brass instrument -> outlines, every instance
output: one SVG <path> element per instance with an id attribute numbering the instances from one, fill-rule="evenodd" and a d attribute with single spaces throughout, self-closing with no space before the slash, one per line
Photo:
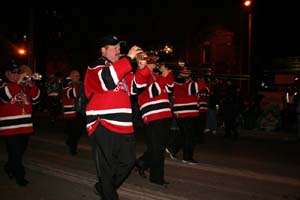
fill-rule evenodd
<path id="1" fill-rule="evenodd" d="M 135 60 L 138 61 L 144 60 L 148 60 L 148 56 L 146 52 L 140 52 L 142 53 L 138 53 L 135 57 Z"/>
<path id="2" fill-rule="evenodd" d="M 159 59 L 158 54 L 157 56 L 154 52 L 150 51 L 144 51 L 139 53 L 135 56 L 134 61 L 135 62 L 141 61 L 143 60 L 147 60 L 148 64 L 149 62 L 151 63 L 155 62 Z M 123 57 L 127 55 L 126 54 L 120 54 L 119 57 Z"/>
<path id="3" fill-rule="evenodd" d="M 25 105 L 28 104 L 28 98 L 24 91 L 24 86 L 27 86 L 32 87 L 33 85 L 33 81 L 40 80 L 41 80 L 42 77 L 43 76 L 38 73 L 34 73 L 30 76 L 25 76 L 22 81 L 20 85 L 20 94 L 19 92 L 20 98 L 19 96 L 18 102 L 22 109 L 22 113 L 23 115 L 26 114 Z"/>
<path id="4" fill-rule="evenodd" d="M 42 79 L 42 75 L 38 73 L 35 73 L 30 76 L 25 76 L 24 80 L 26 81 L 27 80 L 31 80 L 29 81 L 35 80 L 36 81 L 37 80 L 41 80 Z"/>
<path id="5" fill-rule="evenodd" d="M 26 75 L 28 76 L 25 76 L 21 82 L 22 85 L 27 85 L 32 86 L 33 82 L 33 81 L 37 81 L 42 79 L 42 75 L 38 73 L 35 73 L 30 76 Z"/>
<path id="6" fill-rule="evenodd" d="M 32 73 L 32 71 L 30 67 L 26 65 L 22 65 L 21 67 L 20 65 L 20 73 L 26 73 L 26 75 L 23 79 L 20 84 L 20 90 L 17 94 L 13 99 L 13 101 L 18 103 L 21 106 L 23 115 L 26 114 L 25 105 L 28 105 L 29 103 L 28 97 L 29 98 L 25 92 L 24 87 L 27 86 L 32 87 L 33 85 L 33 81 L 40 80 L 42 79 L 42 75 L 38 73 Z"/>
<path id="7" fill-rule="evenodd" d="M 21 67 L 20 65 L 20 73 L 25 73 L 28 75 L 24 77 L 21 83 L 23 84 L 27 84 L 31 85 L 33 80 L 34 81 L 40 80 L 42 79 L 42 75 L 38 73 L 33 73 L 30 67 L 26 65 L 22 65 Z"/>

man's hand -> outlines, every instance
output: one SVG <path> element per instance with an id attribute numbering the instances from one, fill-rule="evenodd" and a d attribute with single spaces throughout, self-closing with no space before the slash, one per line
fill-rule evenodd
<path id="1" fill-rule="evenodd" d="M 131 47 L 131 48 L 127 54 L 128 58 L 129 57 L 133 60 L 136 56 L 138 54 L 143 52 L 143 51 L 140 47 L 136 46 L 135 46 Z"/>
<path id="2" fill-rule="evenodd" d="M 19 77 L 17 83 L 17 84 L 21 84 L 25 77 L 27 77 L 27 73 L 21 73 L 20 75 L 19 73 Z"/>

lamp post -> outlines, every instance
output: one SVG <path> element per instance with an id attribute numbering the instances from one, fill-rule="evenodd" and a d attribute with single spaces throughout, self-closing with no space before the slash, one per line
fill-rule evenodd
<path id="1" fill-rule="evenodd" d="M 252 3 L 253 5 L 252 0 L 243 0 L 243 6 L 247 9 L 248 15 L 248 32 L 247 37 L 248 35 L 247 42 L 247 73 L 250 77 L 250 78 L 247 85 L 247 89 L 250 94 L 250 92 L 251 72 L 251 61 L 252 43 Z"/>

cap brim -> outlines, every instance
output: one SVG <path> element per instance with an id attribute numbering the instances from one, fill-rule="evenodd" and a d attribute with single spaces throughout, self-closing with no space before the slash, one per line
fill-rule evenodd
<path id="1" fill-rule="evenodd" d="M 125 45 L 128 44 L 124 41 L 120 41 L 119 43 L 121 47 L 127 46 Z"/>
<path id="2" fill-rule="evenodd" d="M 100 44 L 100 47 L 105 47 L 107 45 L 117 45 L 118 44 L 122 47 L 126 46 L 126 42 L 124 41 L 117 41 L 113 42 L 109 43 L 111 44 L 104 43 Z"/>

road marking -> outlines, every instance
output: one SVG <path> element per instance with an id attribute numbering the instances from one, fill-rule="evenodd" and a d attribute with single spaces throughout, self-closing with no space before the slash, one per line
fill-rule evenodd
<path id="1" fill-rule="evenodd" d="M 273 174 L 258 173 L 250 170 L 238 169 L 220 166 L 211 165 L 209 164 L 199 163 L 195 165 L 191 165 L 166 159 L 165 164 L 172 166 L 188 168 L 207 171 L 215 173 L 225 174 L 228 175 L 255 179 L 263 181 L 268 181 L 283 184 L 287 184 L 293 186 L 300 186 L 300 181 L 299 179 L 283 176 L 271 175 Z M 43 138 L 38 138 L 36 137 L 33 139 L 56 145 L 65 145 L 64 143 L 58 140 L 49 139 Z M 91 150 L 91 147 L 89 145 L 81 144 L 77 148 L 84 150 Z"/>
<path id="2" fill-rule="evenodd" d="M 26 162 L 26 166 L 31 170 L 55 176 L 72 182 L 82 184 L 93 187 L 95 182 L 97 182 L 96 177 L 92 174 L 85 172 L 84 175 L 82 171 L 71 170 L 71 171 L 52 167 L 48 165 L 44 165 L 40 163 L 38 159 L 32 159 Z M 167 194 L 157 191 L 152 190 L 145 188 L 140 188 L 135 187 L 128 183 L 124 183 L 118 191 L 119 195 L 125 197 L 135 200 L 139 199 L 144 200 L 187 200 L 187 198 L 173 195 L 171 194 Z M 136 189 L 142 189 L 142 192 Z"/>
<path id="3" fill-rule="evenodd" d="M 219 173 L 228 175 L 255 179 L 263 181 L 267 181 L 274 182 L 282 184 L 287 184 L 293 186 L 300 186 L 300 180 L 298 179 L 293 178 L 289 177 L 266 174 L 259 173 L 248 170 L 237 169 L 212 165 L 201 163 L 196 164 L 198 165 L 192 165 L 184 164 L 179 162 L 168 160 L 165 161 L 166 164 L 175 166 L 180 167 L 190 168 L 194 169 L 207 171 L 215 173 Z"/>

